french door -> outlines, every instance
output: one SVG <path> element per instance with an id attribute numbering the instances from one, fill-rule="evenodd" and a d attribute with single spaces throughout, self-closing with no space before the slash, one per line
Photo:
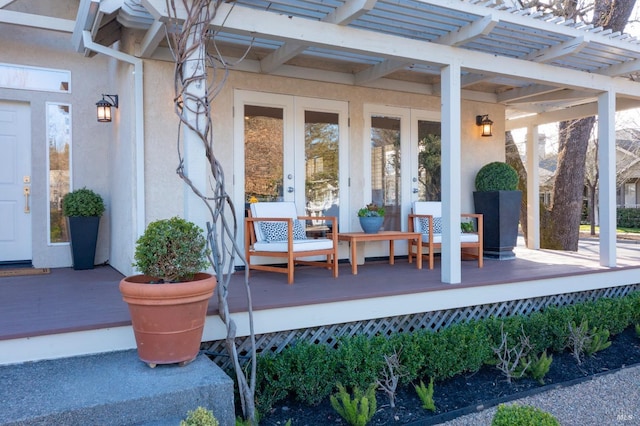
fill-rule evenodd
<path id="1" fill-rule="evenodd" d="M 365 202 L 372 202 L 385 207 L 385 219 L 383 227 L 386 230 L 407 230 L 406 220 L 413 201 L 440 200 L 440 113 L 414 109 L 374 105 L 364 105 L 365 126 L 364 161 L 365 174 L 369 175 L 365 182 Z"/>
<path id="2" fill-rule="evenodd" d="M 338 223 L 347 223 L 349 210 L 348 147 L 348 104 L 344 102 L 248 91 L 236 90 L 234 97 L 234 119 L 235 183 L 234 197 L 236 204 L 266 201 L 294 201 L 299 215 L 311 216 L 332 215 L 338 217 Z M 319 220 L 308 224 L 321 233 L 326 224 Z"/>

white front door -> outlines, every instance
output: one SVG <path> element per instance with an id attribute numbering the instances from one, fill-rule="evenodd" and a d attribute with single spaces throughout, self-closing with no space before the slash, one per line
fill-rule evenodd
<path id="1" fill-rule="evenodd" d="M 30 110 L 28 104 L 0 101 L 0 157 L 0 262 L 26 261 L 32 259 L 31 197 L 31 167 Z"/>

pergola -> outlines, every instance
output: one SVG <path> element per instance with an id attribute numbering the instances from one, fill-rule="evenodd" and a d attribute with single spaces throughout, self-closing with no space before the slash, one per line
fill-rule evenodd
<path id="1" fill-rule="evenodd" d="M 471 100 L 504 105 L 506 111 L 505 130 L 528 127 L 527 151 L 529 222 L 529 243 L 532 248 L 539 248 L 538 221 L 538 188 L 536 131 L 537 125 L 598 114 L 600 189 L 600 264 L 615 267 L 615 111 L 640 106 L 640 85 L 629 76 L 640 70 L 640 44 L 634 37 L 531 10 L 516 9 L 503 2 L 479 0 L 238 0 L 221 3 L 211 24 L 215 45 L 230 64 L 243 57 L 233 69 L 267 74 L 441 96 L 442 139 L 442 193 L 444 224 L 442 282 L 460 283 L 460 236 L 450 224 L 460 214 L 460 158 L 461 100 Z M 126 31 L 139 32 L 139 45 L 131 57 L 173 60 L 165 42 L 169 17 L 166 0 L 81 0 L 76 21 L 73 26 L 72 42 L 77 51 L 89 55 L 101 52 L 125 61 L 111 45 Z M 19 4 L 20 0 L 2 0 L 0 4 L 0 21 L 41 28 L 59 25 L 61 31 L 69 31 L 66 23 L 51 17 L 35 16 L 11 8 L 12 3 Z M 178 9 L 178 19 L 184 19 L 186 11 Z"/>

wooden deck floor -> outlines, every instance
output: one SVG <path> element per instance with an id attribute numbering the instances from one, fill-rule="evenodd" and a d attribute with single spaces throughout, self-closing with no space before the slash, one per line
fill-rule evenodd
<path id="1" fill-rule="evenodd" d="M 329 271 L 310 267 L 297 267 L 294 285 L 286 285 L 286 275 L 252 270 L 250 281 L 254 310 L 260 310 L 399 295 L 534 280 L 637 268 L 640 283 L 640 244 L 619 243 L 617 247 L 618 268 L 602 268 L 598 262 L 597 242 L 582 242 L 579 252 L 534 251 L 518 246 L 516 260 L 502 261 L 486 259 L 484 268 L 478 269 L 476 261 L 465 261 L 462 265 L 462 284 L 441 284 L 439 259 L 434 270 L 418 270 L 404 258 L 398 258 L 394 266 L 382 261 L 370 261 L 358 268 L 358 275 L 352 275 L 349 263 L 340 264 L 338 279 L 333 279 Z M 44 275 L 0 278 L 0 340 L 4 340 L 130 325 L 128 309 L 121 297 L 117 286 L 122 275 L 111 267 L 103 266 L 88 271 L 75 271 L 70 268 L 52 269 L 50 274 Z M 247 301 L 243 283 L 244 272 L 233 275 L 229 299 L 231 313 L 246 311 Z M 209 315 L 217 314 L 217 300 L 215 294 L 210 303 Z"/>

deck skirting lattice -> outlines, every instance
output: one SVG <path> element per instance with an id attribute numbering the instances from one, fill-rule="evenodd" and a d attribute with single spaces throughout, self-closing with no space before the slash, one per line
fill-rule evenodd
<path id="1" fill-rule="evenodd" d="M 511 300 L 499 303 L 478 305 L 458 308 L 352 322 L 263 334 L 256 336 L 256 346 L 258 353 L 267 352 L 278 353 L 296 341 L 306 341 L 317 344 L 335 345 L 341 337 L 359 335 L 390 335 L 396 333 L 408 333 L 418 330 L 428 330 L 437 331 L 458 323 L 491 317 L 504 318 L 516 315 L 527 315 L 540 311 L 549 306 L 564 306 L 606 298 L 622 297 L 640 289 L 640 284 L 629 285 L 526 299 Z M 224 340 L 203 343 L 202 347 L 221 368 L 227 370 L 232 368 L 227 353 Z M 251 341 L 249 337 L 236 338 L 239 354 L 246 355 L 250 350 Z"/>

